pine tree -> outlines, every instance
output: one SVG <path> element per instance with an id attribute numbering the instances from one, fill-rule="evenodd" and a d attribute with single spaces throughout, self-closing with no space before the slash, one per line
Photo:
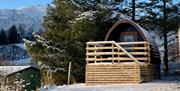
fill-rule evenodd
<path id="1" fill-rule="evenodd" d="M 174 4 L 173 5 L 172 0 L 150 0 L 149 2 L 145 1 L 140 2 L 137 6 L 139 8 L 138 10 L 143 13 L 143 15 L 139 15 L 140 18 L 139 18 L 138 22 L 142 24 L 146 27 L 149 28 L 151 29 L 149 30 L 161 30 L 158 32 L 160 32 L 164 35 L 162 35 L 164 38 L 164 59 L 163 57 L 164 63 L 164 72 L 167 73 L 168 71 L 168 55 L 167 44 L 168 46 L 167 37 L 168 37 L 167 34 L 169 31 L 174 31 L 178 30 L 178 29 L 180 18 L 178 15 L 178 7 L 180 3 Z M 167 23 L 168 21 L 168 25 Z"/>
<path id="2" fill-rule="evenodd" d="M 54 84 L 63 84 L 67 82 L 67 77 L 68 63 L 72 61 L 72 74 L 76 81 L 78 82 L 82 82 L 84 81 L 85 59 L 85 52 L 86 42 L 88 41 L 99 40 L 103 40 L 103 37 L 107 31 L 108 28 L 105 22 L 108 10 L 106 10 L 99 8 L 98 4 L 96 3 L 88 9 L 81 6 L 85 6 L 76 2 L 73 2 L 69 0 L 54 0 L 53 4 L 55 4 L 53 6 L 49 6 L 47 9 L 47 14 L 44 18 L 43 25 L 46 30 L 41 36 L 35 35 L 35 37 L 36 41 L 31 41 L 25 40 L 28 51 L 36 63 L 40 64 L 42 70 L 47 68 L 42 68 L 45 67 L 49 67 L 46 69 L 50 69 L 53 70 L 53 77 L 55 80 Z M 43 73 L 47 73 L 45 72 L 43 71 Z"/>
<path id="3" fill-rule="evenodd" d="M 0 45 L 6 44 L 7 42 L 7 37 L 5 32 L 2 28 L 0 31 Z"/>
<path id="4" fill-rule="evenodd" d="M 21 44 L 22 43 L 24 38 L 25 38 L 25 30 L 24 26 L 26 26 L 24 24 L 20 24 L 17 29 L 19 33 L 20 37 L 19 35 L 20 39 Z"/>
<path id="5" fill-rule="evenodd" d="M 15 25 L 14 25 L 8 30 L 9 36 L 8 34 L 8 39 L 10 44 L 17 43 L 19 43 L 19 38 L 20 38 Z"/>
<path id="6" fill-rule="evenodd" d="M 136 10 L 137 14 L 136 12 L 137 18 L 138 16 L 137 22 L 143 26 L 150 29 L 150 30 L 154 30 L 159 29 L 157 30 L 162 30 L 161 33 L 163 30 L 163 23 L 164 25 L 163 16 L 164 9 L 163 6 L 163 0 L 151 0 L 147 1 L 141 1 L 136 3 L 136 8 L 137 8 Z M 176 31 L 178 27 L 179 24 L 178 23 L 180 18 L 179 17 L 178 12 L 179 8 L 178 7 L 180 4 L 180 3 L 175 3 L 177 4 L 172 3 L 172 0 L 168 0 L 166 7 L 166 15 L 168 24 L 166 26 L 168 29 L 165 31 Z"/>
<path id="7" fill-rule="evenodd" d="M 168 35 L 167 35 L 169 31 L 177 31 L 180 25 L 180 17 L 178 13 L 179 9 L 179 7 L 180 3 L 175 4 L 171 3 L 174 1 L 170 0 L 165 0 L 161 1 L 163 2 L 163 7 L 162 12 L 163 10 L 163 17 L 162 17 L 163 19 L 162 30 L 164 38 L 164 68 L 163 68 L 166 75 L 168 73 L 169 69 L 168 62 L 169 64 L 168 59 Z"/>
<path id="8" fill-rule="evenodd" d="M 25 36 L 24 36 L 26 39 L 33 40 L 33 33 L 34 29 L 33 31 L 33 25 L 29 27 L 28 28 L 25 33 Z"/>

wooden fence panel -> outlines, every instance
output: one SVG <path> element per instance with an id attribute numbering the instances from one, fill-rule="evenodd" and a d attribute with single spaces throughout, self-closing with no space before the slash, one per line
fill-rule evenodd
<path id="1" fill-rule="evenodd" d="M 110 84 L 127 83 L 140 83 L 140 65 L 133 63 L 129 63 L 131 64 L 102 64 L 90 65 L 86 65 L 86 85 L 105 84 Z"/>

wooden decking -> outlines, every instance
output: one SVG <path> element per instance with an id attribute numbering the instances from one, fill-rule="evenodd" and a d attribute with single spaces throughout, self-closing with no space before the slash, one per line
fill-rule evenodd
<path id="1" fill-rule="evenodd" d="M 157 64 L 150 64 L 151 59 L 150 54 L 151 50 L 150 49 L 150 45 L 149 43 L 145 41 L 139 42 L 125 42 L 117 43 L 113 41 L 101 41 L 97 42 L 87 42 L 86 63 L 87 61 L 86 68 L 86 85 L 105 84 L 109 84 L 128 83 L 139 83 L 153 80 L 159 78 L 159 65 Z"/>

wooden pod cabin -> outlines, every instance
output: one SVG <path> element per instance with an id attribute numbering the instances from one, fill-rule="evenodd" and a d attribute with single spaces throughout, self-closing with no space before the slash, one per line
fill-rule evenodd
<path id="1" fill-rule="evenodd" d="M 87 42 L 86 53 L 86 77 L 85 75 L 86 81 L 86 85 L 105 84 L 109 84 L 130 83 L 139 83 L 149 81 L 160 78 L 160 54 L 157 46 L 148 32 L 134 22 L 128 19 L 122 19 L 118 21 L 109 29 L 104 41 L 101 41 Z"/>

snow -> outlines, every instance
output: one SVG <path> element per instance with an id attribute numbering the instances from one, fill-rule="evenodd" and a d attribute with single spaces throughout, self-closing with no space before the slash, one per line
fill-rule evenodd
<path id="1" fill-rule="evenodd" d="M 175 77 L 169 76 L 171 77 L 165 77 L 161 79 L 163 80 L 158 80 L 150 82 L 138 84 L 123 84 L 107 85 L 97 85 L 87 86 L 83 83 L 70 85 L 56 86 L 50 86 L 45 88 L 41 88 L 40 91 L 180 91 L 180 76 Z"/>
<path id="2" fill-rule="evenodd" d="M 57 85 L 48 85 L 43 87 L 38 90 L 41 91 L 180 91 L 180 74 L 174 74 L 174 72 L 180 72 L 180 63 L 169 63 L 169 68 L 170 72 L 169 72 L 168 76 L 165 76 L 162 71 L 161 80 L 154 80 L 149 82 L 145 82 L 140 84 L 118 84 L 102 85 L 94 85 L 86 86 L 85 83 L 81 83 L 69 85 L 55 86 Z"/>
<path id="3" fill-rule="evenodd" d="M 82 19 L 86 19 L 93 20 L 95 17 L 95 13 L 96 15 L 97 11 L 93 11 L 89 10 L 91 11 L 81 12 L 83 13 L 79 14 L 78 18 L 74 19 L 77 21 Z"/>
<path id="4" fill-rule="evenodd" d="M 24 43 L 18 43 L 14 44 L 14 45 L 24 50 L 26 50 L 25 45 L 24 47 Z"/>
<path id="5" fill-rule="evenodd" d="M 17 72 L 28 68 L 32 66 L 0 66 L 0 71 L 3 73 L 0 73 L 0 75 L 4 76 Z"/>
<path id="6" fill-rule="evenodd" d="M 0 52 L 1 50 L 0 54 L 0 58 L 2 58 L 4 60 L 6 61 L 2 61 L 4 65 L 26 65 L 31 63 L 31 59 L 27 53 L 26 49 L 24 45 L 24 43 L 18 43 L 14 44 L 2 45 L 0 47 Z"/>

